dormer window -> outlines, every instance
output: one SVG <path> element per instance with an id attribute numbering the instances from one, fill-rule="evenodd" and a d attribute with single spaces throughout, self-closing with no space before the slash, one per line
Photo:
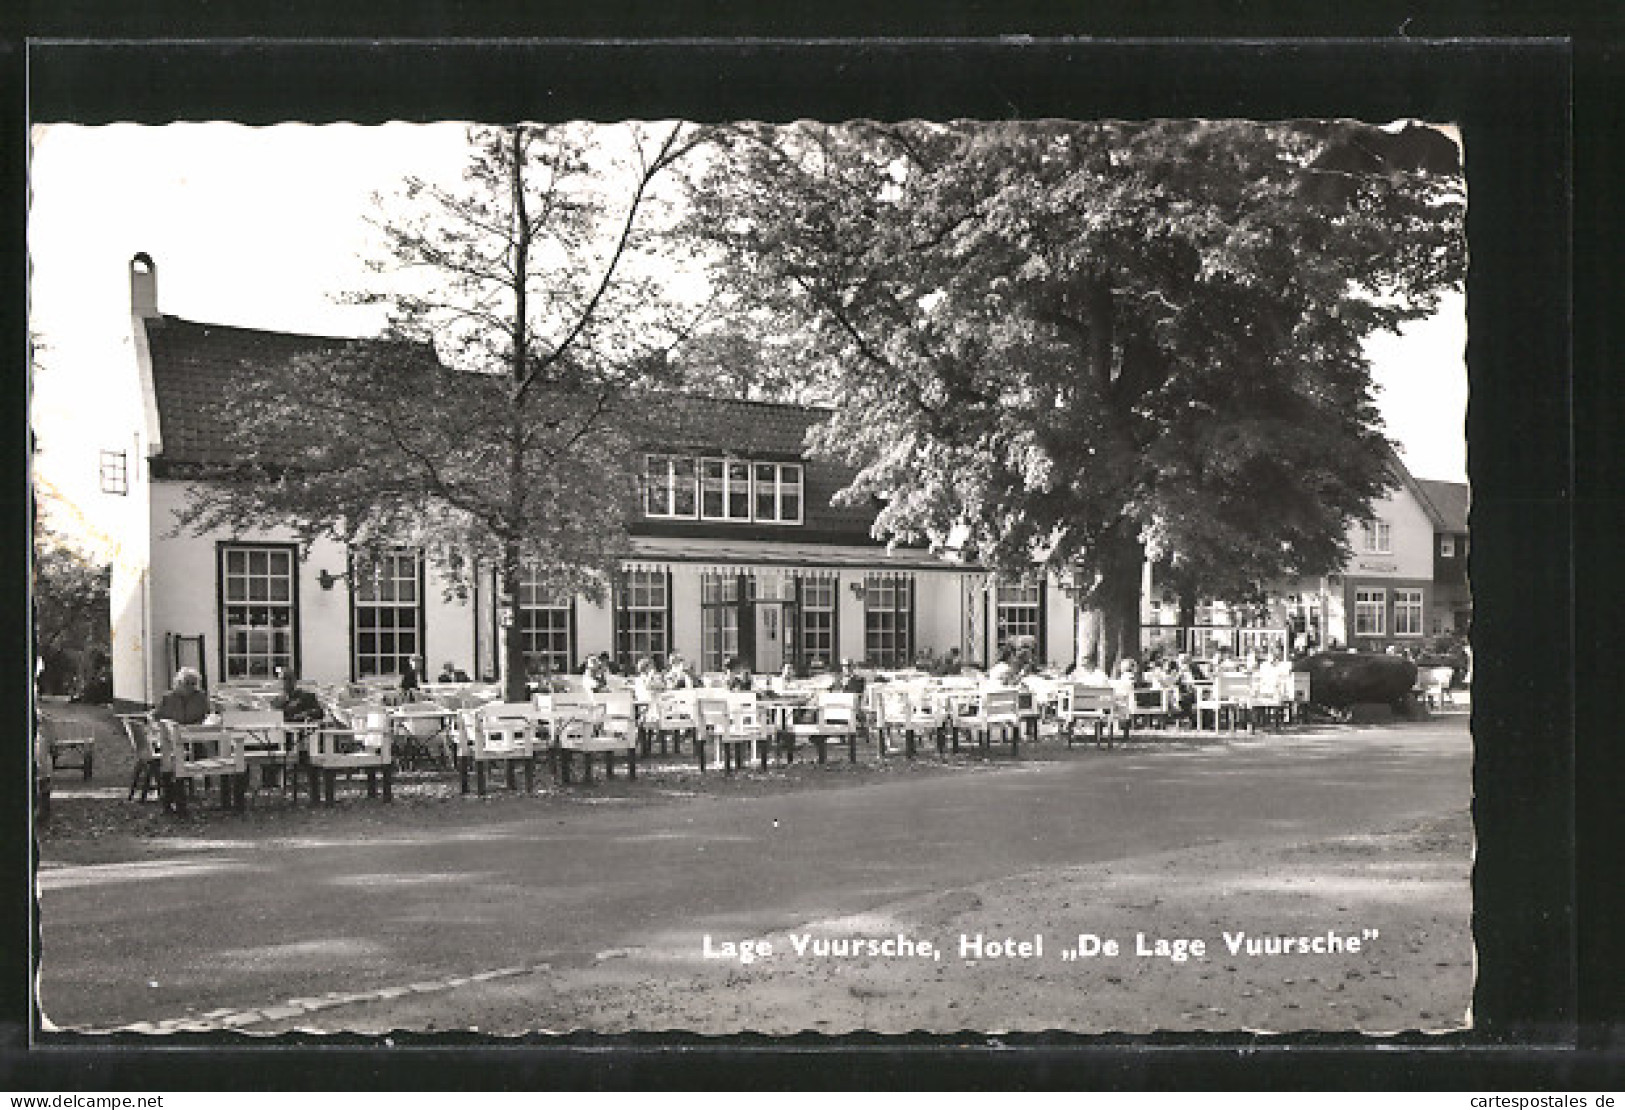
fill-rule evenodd
<path id="1" fill-rule="evenodd" d="M 644 516 L 653 519 L 694 520 L 798 525 L 804 522 L 804 467 L 799 463 L 785 463 L 727 457 L 701 457 L 661 454 L 646 454 L 643 481 Z"/>
<path id="2" fill-rule="evenodd" d="M 802 519 L 802 467 L 796 464 L 754 463 L 754 487 L 755 519 L 760 522 L 799 524 Z"/>
<path id="3" fill-rule="evenodd" d="M 696 484 L 696 466 L 693 457 L 652 454 L 646 457 L 645 480 L 645 512 L 648 517 L 692 519 L 697 515 Z"/>
<path id="4" fill-rule="evenodd" d="M 703 458 L 701 462 L 701 517 L 707 520 L 749 521 L 751 516 L 750 465 L 742 459 Z"/>

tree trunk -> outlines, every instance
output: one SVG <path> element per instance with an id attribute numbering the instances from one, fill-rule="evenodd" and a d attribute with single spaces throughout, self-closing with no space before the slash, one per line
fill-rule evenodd
<path id="1" fill-rule="evenodd" d="M 506 620 L 502 629 L 504 669 L 504 701 L 512 703 L 529 701 L 527 668 L 520 626 L 521 606 L 520 588 L 521 578 L 521 565 L 519 545 L 511 541 L 505 545 L 501 572 L 502 592 L 506 607 Z"/>
<path id="2" fill-rule="evenodd" d="M 1120 659 L 1140 657 L 1140 607 L 1144 550 L 1137 539 L 1118 539 L 1104 548 L 1100 582 L 1080 606 L 1079 655 L 1083 660 L 1093 656 L 1107 673 L 1112 673 Z"/>
<path id="3" fill-rule="evenodd" d="M 1184 643 L 1184 651 L 1194 655 L 1196 651 L 1193 634 L 1188 631 L 1195 626 L 1198 603 L 1198 599 L 1195 589 L 1190 587 L 1181 587 L 1178 599 L 1178 619 L 1179 627 L 1187 631 L 1181 634 L 1187 637 Z"/>
<path id="4" fill-rule="evenodd" d="M 522 530 L 526 516 L 524 477 L 524 440 L 525 376 L 528 366 L 528 253 L 532 235 L 527 212 L 524 188 L 525 140 L 523 129 L 515 126 L 510 132 L 511 152 L 510 178 L 512 267 L 511 290 L 514 296 L 510 374 L 513 388 L 510 433 L 509 474 L 509 528 Z M 518 541 L 510 537 L 504 542 L 502 572 L 503 592 L 508 604 L 507 620 L 504 628 L 505 700 L 512 703 L 529 701 L 527 671 L 520 628 L 521 606 L 521 553 Z"/>

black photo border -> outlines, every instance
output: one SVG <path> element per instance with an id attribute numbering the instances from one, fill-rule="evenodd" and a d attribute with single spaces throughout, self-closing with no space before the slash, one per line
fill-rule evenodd
<path id="1" fill-rule="evenodd" d="M 1576 1083 L 1619 1073 L 1618 1003 L 1579 962 L 1611 959 L 1604 941 L 1582 931 L 1578 909 L 1608 909 L 1576 877 L 1588 836 L 1604 832 L 1610 802 L 1584 792 L 1611 783 L 1600 717 L 1587 713 L 1576 733 L 1577 685 L 1607 680 L 1618 665 L 1577 651 L 1575 584 L 1585 537 L 1603 548 L 1615 535 L 1613 515 L 1575 517 L 1576 479 L 1611 463 L 1606 406 L 1573 408 L 1576 390 L 1607 389 L 1594 358 L 1610 351 L 1608 239 L 1574 252 L 1571 225 L 1605 206 L 1574 186 L 1576 111 L 1587 128 L 1619 111 L 1575 100 L 1576 80 L 1618 93 L 1607 64 L 1576 74 L 1576 44 L 1551 25 L 1542 37 L 1419 38 L 1072 38 L 1052 24 L 1028 37 L 989 37 L 988 21 L 967 20 L 962 37 L 740 38 L 749 26 L 686 40 L 608 39 L 600 28 L 571 41 L 268 40 L 74 41 L 84 28 L 44 25 L 7 45 L 4 71 L 7 196 L 26 199 L 26 123 L 231 119 L 247 123 L 461 119 L 1186 117 L 1430 119 L 1462 126 L 1469 186 L 1469 432 L 1475 610 L 1474 927 L 1478 958 L 1473 1031 L 1451 1036 L 1024 1036 L 787 1038 L 571 1037 L 495 1045 L 470 1037 L 382 1046 L 375 1037 L 240 1039 L 47 1036 L 29 1045 L 28 905 L 8 899 L 0 1009 L 0 1083 L 13 1090 L 681 1088 L 706 1087 L 1028 1088 L 1375 1087 L 1490 1089 Z M 0 882 L 9 893 L 27 890 L 32 861 L 25 835 L 23 776 L 5 776 L 7 843 Z M 13 363 L 11 462 L 26 475 L 26 332 L 21 312 L 0 317 Z M 25 203 L 7 207 L 6 304 L 26 305 Z M 0 553 L 9 597 L 27 597 L 26 550 L 18 543 Z M 13 727 L 27 728 L 27 675 L 20 665 L 7 683 Z M 27 522 L 26 484 L 6 490 L 11 519 Z M 28 660 L 26 621 L 12 621 L 11 659 Z M 1584 369 L 1571 373 L 1572 337 L 1580 336 Z M 520 28 L 490 23 L 463 36 Z"/>

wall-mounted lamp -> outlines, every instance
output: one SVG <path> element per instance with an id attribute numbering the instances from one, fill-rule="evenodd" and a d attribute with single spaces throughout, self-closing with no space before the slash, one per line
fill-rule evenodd
<path id="1" fill-rule="evenodd" d="M 317 580 L 322 590 L 332 590 L 336 582 L 349 578 L 347 573 L 334 574 L 324 569 L 319 571 L 317 575 Z"/>
<path id="2" fill-rule="evenodd" d="M 866 585 L 862 579 L 850 581 L 849 587 L 851 592 L 855 598 L 860 599 L 864 598 L 866 593 Z"/>

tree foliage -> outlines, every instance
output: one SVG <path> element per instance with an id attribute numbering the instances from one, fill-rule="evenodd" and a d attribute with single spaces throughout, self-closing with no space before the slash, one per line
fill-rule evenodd
<path id="1" fill-rule="evenodd" d="M 98 660 L 106 660 L 110 650 L 110 564 L 99 563 L 42 525 L 36 527 L 32 599 L 34 612 L 35 649 L 42 664 L 41 685 L 51 692 L 68 692 L 79 679 L 89 678 Z"/>
<path id="2" fill-rule="evenodd" d="M 611 133 L 584 125 L 471 129 L 469 165 L 457 187 L 411 178 L 396 202 L 381 202 L 379 226 L 387 245 L 377 288 L 353 292 L 350 300 L 387 307 L 390 326 L 377 341 L 334 342 L 277 366 L 261 368 L 217 410 L 238 454 L 232 465 L 205 473 L 181 521 L 197 530 L 293 528 L 307 540 L 327 535 L 361 549 L 419 545 L 459 585 L 475 565 L 494 566 L 512 618 L 505 655 L 509 697 L 524 698 L 525 666 L 517 628 L 522 574 L 533 569 L 552 587 L 601 596 L 624 542 L 634 486 L 626 420 L 630 398 L 658 382 L 666 351 L 684 338 L 696 313 L 658 288 L 656 256 L 666 245 L 660 180 L 702 139 L 699 129 L 675 123 L 654 129 L 632 124 Z"/>
<path id="3" fill-rule="evenodd" d="M 1148 556 L 1223 597 L 1277 576 L 1327 571 L 1343 561 L 1346 528 L 1388 484 L 1387 453 L 1362 340 L 1429 313 L 1463 270 L 1462 189 L 1453 144 L 1435 131 L 1390 133 L 1356 124 L 1157 121 L 1142 123 L 908 123 L 737 127 L 695 197 L 694 223 L 738 280 L 794 327 L 845 400 L 818 435 L 817 448 L 860 468 L 845 497 L 883 499 L 876 531 L 885 538 L 954 548 L 1008 573 L 1030 569 L 1035 559 L 1070 575 L 1096 617 L 1097 649 L 1107 658 L 1135 649 L 1141 567 Z"/>

